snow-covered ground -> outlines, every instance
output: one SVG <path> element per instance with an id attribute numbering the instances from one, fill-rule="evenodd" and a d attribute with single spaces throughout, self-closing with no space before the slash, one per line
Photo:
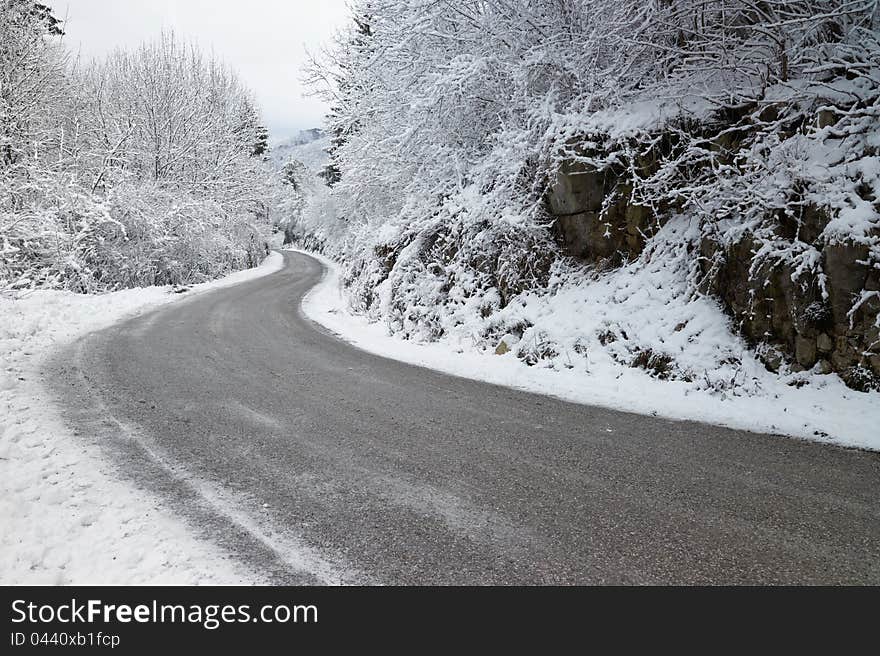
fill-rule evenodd
<path id="1" fill-rule="evenodd" d="M 52 405 L 38 373 L 42 362 L 50 353 L 89 332 L 97 330 L 136 314 L 207 291 L 272 273 L 282 267 L 283 257 L 273 252 L 260 267 L 197 286 L 184 293 L 175 295 L 167 286 L 127 290 L 101 295 L 79 295 L 67 292 L 36 291 L 17 299 L 0 298 L 0 584 L 138 584 L 255 583 L 259 578 L 232 562 L 220 549 L 203 542 L 147 492 L 135 489 L 115 476 L 94 445 L 67 430 Z"/>
<path id="2" fill-rule="evenodd" d="M 708 300 L 688 300 L 667 291 L 651 276 L 669 276 L 666 272 L 637 267 L 597 284 L 566 288 L 555 298 L 552 309 L 538 301 L 523 310 L 529 320 L 553 330 L 552 343 L 561 343 L 563 335 L 595 334 L 594 323 L 611 319 L 618 329 L 627 321 L 640 324 L 640 334 L 674 335 L 681 345 L 662 340 L 664 349 L 679 348 L 685 363 L 694 358 L 709 362 L 729 361 L 718 370 L 719 380 L 665 381 L 614 360 L 614 344 L 600 350 L 590 343 L 586 354 L 562 353 L 547 366 L 529 366 L 515 356 L 516 343 L 511 335 L 511 351 L 500 356 L 463 332 L 436 342 L 426 343 L 391 337 L 384 325 L 350 313 L 340 285 L 338 265 L 322 256 L 307 252 L 327 265 L 328 274 L 302 301 L 306 315 L 358 347 L 377 354 L 461 376 L 553 396 L 575 402 L 676 419 L 701 421 L 733 428 L 791 436 L 853 447 L 880 450 L 880 392 L 862 393 L 847 388 L 837 376 L 808 372 L 779 375 L 768 372 L 729 329 L 721 311 Z M 553 317 L 530 316 L 553 310 Z M 608 300 L 615 298 L 620 300 L 613 308 Z M 737 377 L 733 384 L 720 379 Z M 534 339 L 527 331 L 522 340 Z M 665 330 L 670 320 L 676 327 Z"/>

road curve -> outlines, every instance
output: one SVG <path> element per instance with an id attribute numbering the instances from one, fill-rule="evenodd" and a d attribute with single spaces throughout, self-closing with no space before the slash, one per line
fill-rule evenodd
<path id="1" fill-rule="evenodd" d="M 54 385 L 69 422 L 100 443 L 121 473 L 159 496 L 201 532 L 273 582 L 427 584 L 880 583 L 880 456 L 874 454 L 685 422 L 670 421 L 575 404 L 454 377 L 364 353 L 326 332 L 302 316 L 299 301 L 321 277 L 321 264 L 305 255 L 285 253 L 285 268 L 278 273 L 172 305 L 85 338 L 53 360 Z"/>

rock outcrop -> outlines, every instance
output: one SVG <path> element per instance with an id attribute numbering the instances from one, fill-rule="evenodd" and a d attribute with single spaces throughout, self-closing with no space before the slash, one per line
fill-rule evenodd
<path id="1" fill-rule="evenodd" d="M 880 307 L 880 270 L 870 267 L 867 245 L 825 239 L 822 233 L 830 218 L 821 208 L 807 207 L 797 225 L 788 225 L 784 217 L 768 220 L 777 223 L 775 238 L 807 244 L 818 251 L 820 274 L 796 272 L 788 262 L 759 256 L 759 239 L 747 232 L 733 244 L 705 235 L 698 247 L 702 274 L 701 290 L 718 298 L 769 369 L 776 370 L 786 361 L 795 371 L 816 368 L 825 373 L 837 372 L 848 386 L 861 390 L 880 388 L 880 331 L 877 324 Z M 545 198 L 548 211 L 554 218 L 553 233 L 565 253 L 595 266 L 617 266 L 638 256 L 664 220 L 650 209 L 632 202 L 632 186 L 612 171 L 597 171 L 577 162 L 563 164 Z"/>
<path id="2" fill-rule="evenodd" d="M 837 372 L 850 388 L 865 390 L 880 387 L 880 331 L 876 325 L 880 309 L 880 294 L 871 294 L 880 290 L 880 271 L 867 266 L 869 247 L 854 243 L 836 243 L 824 245 L 816 232 L 813 245 L 821 255 L 821 270 L 824 275 L 824 290 L 817 275 L 798 274 L 789 263 L 768 259 L 756 260 L 757 245 L 750 234 L 735 243 L 725 246 L 707 237 L 701 243 L 701 262 L 705 276 L 703 287 L 722 301 L 744 335 L 757 349 L 768 368 L 775 371 L 786 358 L 795 370 L 810 369 L 817 365 L 822 372 Z M 821 216 L 821 212 L 813 211 L 813 216 Z"/>
<path id="3" fill-rule="evenodd" d="M 643 249 L 646 242 L 660 225 L 651 209 L 632 202 L 632 187 L 611 170 L 597 171 L 579 163 L 566 163 L 561 168 L 547 197 L 548 212 L 555 218 L 553 231 L 564 252 L 583 261 L 614 266 L 637 257 Z"/>

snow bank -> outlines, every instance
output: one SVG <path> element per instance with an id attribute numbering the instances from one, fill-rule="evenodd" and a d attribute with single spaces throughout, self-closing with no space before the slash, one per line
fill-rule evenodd
<path id="1" fill-rule="evenodd" d="M 158 499 L 115 478 L 96 447 L 72 435 L 49 402 L 38 371 L 48 354 L 89 332 L 98 330 L 135 314 L 214 289 L 229 286 L 278 271 L 284 263 L 281 254 L 273 253 L 258 267 L 175 294 L 167 287 L 132 289 L 101 295 L 81 295 L 57 291 L 35 291 L 16 299 L 0 297 L 0 491 L 0 584 L 181 584 L 254 582 L 255 574 L 244 571 L 217 547 L 199 541 L 190 530 L 161 506 Z"/>
<path id="2" fill-rule="evenodd" d="M 708 299 L 677 296 L 670 286 L 662 286 L 663 270 L 627 268 L 600 284 L 569 287 L 547 300 L 530 299 L 522 315 L 534 319 L 543 314 L 552 317 L 551 343 L 572 344 L 572 350 L 533 367 L 516 357 L 516 342 L 509 353 L 499 356 L 468 335 L 467 327 L 432 343 L 405 341 L 390 335 L 384 325 L 350 313 L 343 295 L 338 265 L 322 256 L 307 252 L 328 267 L 324 280 L 307 295 L 302 305 L 307 316 L 360 348 L 383 356 L 461 376 L 581 403 L 674 419 L 699 421 L 740 429 L 782 435 L 880 451 L 880 392 L 858 392 L 847 388 L 837 376 L 808 372 L 778 376 L 766 370 L 733 332 L 721 310 Z M 614 358 L 615 342 L 604 348 L 588 343 L 583 353 L 575 352 L 572 341 L 591 332 L 584 325 L 616 321 L 618 328 L 628 323 L 642 325 L 638 337 L 660 352 L 677 351 L 677 362 L 700 364 L 716 361 L 721 363 L 715 377 L 738 377 L 735 385 L 718 385 L 706 379 L 663 381 Z M 673 319 L 685 325 L 678 331 L 668 331 L 657 323 Z M 660 343 L 661 336 L 676 335 L 677 343 Z M 530 339 L 528 332 L 519 341 Z"/>

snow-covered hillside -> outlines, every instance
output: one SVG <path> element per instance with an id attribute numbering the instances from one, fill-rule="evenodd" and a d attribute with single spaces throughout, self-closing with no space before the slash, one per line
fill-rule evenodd
<path id="1" fill-rule="evenodd" d="M 880 20 L 875 2 L 840 3 L 829 0 L 618 2 L 578 0 L 553 5 L 492 0 L 452 11 L 447 5 L 383 1 L 355 4 L 357 20 L 314 79 L 335 79 L 330 127 L 338 137 L 331 158 L 342 177 L 318 202 L 307 203 L 292 235 L 339 260 L 349 306 L 405 340 L 454 342 L 459 348 L 516 359 L 535 368 L 579 372 L 585 386 L 632 374 L 701 394 L 773 398 L 778 384 L 844 407 L 844 393 L 880 402 L 880 178 L 877 174 Z"/>
<path id="2" fill-rule="evenodd" d="M 322 130 L 316 128 L 302 131 L 292 138 L 283 141 L 273 146 L 270 150 L 270 158 L 274 167 L 280 170 L 285 164 L 291 160 L 299 161 L 311 171 L 317 174 L 329 161 L 327 151 L 329 147 L 329 138 Z"/>

